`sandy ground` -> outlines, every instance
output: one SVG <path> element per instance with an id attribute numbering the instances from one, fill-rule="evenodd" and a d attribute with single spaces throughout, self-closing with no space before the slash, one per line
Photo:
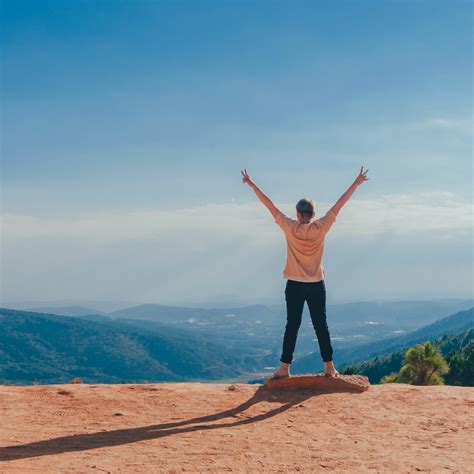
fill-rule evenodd
<path id="1" fill-rule="evenodd" d="M 459 387 L 419 387 L 397 384 L 374 386 L 364 393 L 323 393 L 311 389 L 267 391 L 261 385 L 186 383 L 165 383 L 140 385 L 58 385 L 23 387 L 0 386 L 0 473 L 133 472 L 335 472 L 473 472 L 473 425 L 474 389 Z"/>

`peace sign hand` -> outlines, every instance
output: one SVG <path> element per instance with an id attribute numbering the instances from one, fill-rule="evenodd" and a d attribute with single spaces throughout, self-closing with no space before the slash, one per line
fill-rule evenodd
<path id="1" fill-rule="evenodd" d="M 251 186 L 253 183 L 248 174 L 246 169 L 245 168 L 245 172 L 241 171 L 243 178 L 242 177 L 243 182 Z"/>
<path id="2" fill-rule="evenodd" d="M 366 173 L 368 172 L 368 169 L 364 171 L 362 166 L 359 174 L 355 181 L 356 184 L 359 185 L 363 182 L 369 179 L 369 178 L 366 177 Z"/>

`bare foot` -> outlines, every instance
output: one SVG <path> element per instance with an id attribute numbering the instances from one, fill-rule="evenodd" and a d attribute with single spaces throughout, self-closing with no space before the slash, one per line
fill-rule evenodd
<path id="1" fill-rule="evenodd" d="M 279 369 L 274 373 L 272 377 L 273 379 L 286 378 L 290 376 L 289 369 L 289 364 L 286 364 L 282 363 Z"/>
<path id="2" fill-rule="evenodd" d="M 329 362 L 325 362 L 325 366 L 324 375 L 328 377 L 336 377 L 340 375 L 339 373 L 334 366 L 333 362 L 331 361 Z"/>

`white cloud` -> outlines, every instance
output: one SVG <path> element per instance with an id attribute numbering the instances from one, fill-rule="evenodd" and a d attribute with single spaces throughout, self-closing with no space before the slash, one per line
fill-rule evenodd
<path id="1" fill-rule="evenodd" d="M 421 129 L 437 131 L 442 130 L 448 130 L 452 132 L 458 132 L 462 133 L 471 134 L 472 132 L 472 121 L 469 119 L 451 119 L 443 117 L 434 117 L 416 122 L 408 123 L 407 126 L 408 129 L 417 130 L 423 130 Z"/>
<path id="2" fill-rule="evenodd" d="M 4 300 L 81 298 L 98 299 L 122 299 L 169 304 L 192 304 L 213 300 L 246 303 L 281 300 L 282 276 L 286 253 L 284 236 L 267 210 L 257 200 L 249 203 L 234 202 L 174 210 L 136 210 L 128 212 L 99 213 L 72 217 L 41 218 L 33 216 L 9 214 L 3 215 L 2 244 L 2 288 Z M 387 194 L 370 199 L 351 199 L 340 213 L 327 239 L 325 268 L 332 287 L 328 296 L 368 298 L 375 296 L 422 292 L 444 296 L 468 294 L 472 256 L 467 249 L 471 246 L 473 204 L 451 193 L 440 191 L 419 193 Z M 294 218 L 294 204 L 276 203 L 283 212 Z M 317 202 L 317 218 L 329 209 L 330 204 Z"/>
<path id="3" fill-rule="evenodd" d="M 137 210 L 126 212 L 99 213 L 85 216 L 45 218 L 25 215 L 7 214 L 3 216 L 3 237 L 8 243 L 23 240 L 33 241 L 37 239 L 69 240 L 102 243 L 106 242 L 159 239 L 178 239 L 193 236 L 195 240 L 218 236 L 223 239 L 232 239 L 240 238 L 265 243 L 274 236 L 273 218 L 259 201 L 249 203 L 234 203 L 210 204 L 194 208 L 171 210 Z M 374 235 L 388 232 L 400 234 L 438 231 L 447 236 L 472 231 L 473 204 L 449 192 L 438 191 L 416 193 L 386 194 L 370 199 L 351 199 L 341 211 L 331 234 L 339 236 L 350 235 Z M 276 203 L 288 216 L 295 218 L 294 204 Z M 330 204 L 317 202 L 317 218 L 322 216 L 329 208 Z"/>
<path id="4" fill-rule="evenodd" d="M 355 200 L 350 204 L 351 210 L 341 223 L 339 230 L 341 234 L 350 233 L 373 235 L 388 232 L 398 234 L 431 233 L 435 231 L 441 236 L 448 237 L 472 233 L 472 216 L 474 207 L 472 203 L 461 199 L 449 192 L 420 192 L 421 193 L 386 194 L 375 199 Z"/>

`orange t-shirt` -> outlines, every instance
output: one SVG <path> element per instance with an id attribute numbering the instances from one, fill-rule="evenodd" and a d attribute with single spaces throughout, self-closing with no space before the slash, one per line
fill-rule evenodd
<path id="1" fill-rule="evenodd" d="M 307 282 L 314 282 L 323 280 L 325 276 L 322 261 L 324 249 L 324 240 L 327 233 L 336 220 L 336 214 L 333 210 L 329 210 L 322 218 L 314 220 L 307 224 L 302 224 L 295 220 L 288 217 L 280 211 L 274 220 L 284 232 L 287 244 L 287 259 L 285 268 L 283 272 L 283 277 L 292 280 Z"/>

